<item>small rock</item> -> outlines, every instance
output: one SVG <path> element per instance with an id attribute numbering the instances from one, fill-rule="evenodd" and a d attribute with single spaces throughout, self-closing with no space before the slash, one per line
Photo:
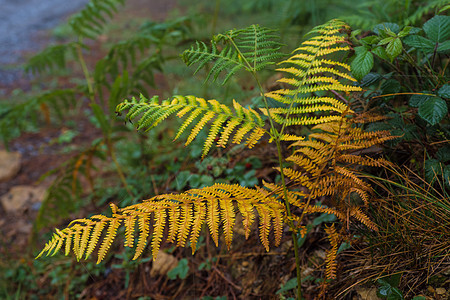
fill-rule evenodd
<path id="1" fill-rule="evenodd" d="M 163 275 L 167 274 L 167 273 L 178 265 L 178 259 L 175 257 L 162 251 L 159 251 L 155 261 L 153 261 L 153 263 L 152 268 L 150 272 L 150 276 L 154 277 L 154 276 L 159 274 Z"/>
<path id="2" fill-rule="evenodd" d="M 377 295 L 377 289 L 375 288 L 369 288 L 359 287 L 355 289 L 358 295 L 358 299 L 363 300 L 376 300 L 380 299 Z"/>
<path id="3" fill-rule="evenodd" d="M 0 182 L 4 182 L 9 180 L 13 178 L 19 172 L 21 165 L 21 154 L 18 152 L 9 152 L 2 150 L 0 150 Z"/>
<path id="4" fill-rule="evenodd" d="M 316 256 L 324 260 L 326 259 L 327 255 L 327 253 L 323 250 L 319 249 L 315 251 L 314 252 L 314 256 Z"/>
<path id="5" fill-rule="evenodd" d="M 436 288 L 436 290 L 435 290 L 438 295 L 444 295 L 446 293 L 446 289 L 444 288 Z"/>
<path id="6" fill-rule="evenodd" d="M 1 197 L 0 200 L 6 212 L 13 212 L 24 208 L 26 204 L 30 204 L 42 202 L 45 196 L 46 190 L 44 187 L 22 186 L 13 186 L 9 192 Z"/>

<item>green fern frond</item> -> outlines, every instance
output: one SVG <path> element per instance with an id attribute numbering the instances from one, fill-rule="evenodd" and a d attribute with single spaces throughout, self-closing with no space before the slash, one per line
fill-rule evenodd
<path id="1" fill-rule="evenodd" d="M 145 54 L 153 42 L 150 38 L 143 36 L 138 36 L 114 45 L 109 51 L 107 55 L 102 59 L 98 61 L 95 67 L 94 78 L 97 84 L 101 83 L 106 85 L 108 76 L 114 80 L 119 75 L 130 66 L 135 67 L 138 63 L 139 56 Z"/>
<path id="2" fill-rule="evenodd" d="M 433 12 L 442 7 L 449 4 L 448 0 L 435 0 L 433 1 L 428 1 L 422 4 L 418 7 L 414 7 L 412 14 L 411 14 L 404 20 L 404 24 L 407 25 L 415 24 L 417 22 L 421 20 L 423 16 L 431 12 Z"/>
<path id="3" fill-rule="evenodd" d="M 101 33 L 104 25 L 106 21 L 106 17 L 112 18 L 113 13 L 117 12 L 119 5 L 124 5 L 125 0 L 91 0 L 86 6 L 85 8 L 70 18 L 69 23 L 72 29 L 78 36 L 83 37 L 94 39 L 97 35 Z"/>
<path id="4" fill-rule="evenodd" d="M 180 117 L 188 116 L 179 129 L 174 139 L 179 138 L 189 125 L 195 124 L 186 141 L 186 145 L 190 144 L 207 124 L 212 121 L 212 125 L 204 144 L 202 154 L 204 156 L 208 153 L 214 141 L 218 138 L 217 145 L 224 147 L 228 142 L 231 137 L 232 132 L 236 129 L 233 139 L 233 143 L 240 143 L 245 135 L 249 133 L 245 143 L 249 148 L 253 147 L 258 140 L 265 134 L 264 126 L 264 122 L 257 112 L 250 108 L 245 108 L 235 101 L 233 102 L 234 106 L 234 114 L 229 108 L 215 100 L 206 100 L 192 96 L 175 96 L 172 100 L 168 99 L 160 102 L 158 97 L 147 99 L 141 95 L 140 101 L 135 98 L 125 101 L 118 105 L 116 111 L 119 113 L 125 110 L 129 110 L 125 118 L 130 121 L 139 118 L 136 124 L 137 129 L 152 128 L 171 115 L 176 113 Z"/>
<path id="5" fill-rule="evenodd" d="M 63 69 L 66 67 L 67 55 L 70 54 L 75 57 L 77 55 L 73 52 L 75 51 L 76 43 L 69 43 L 62 45 L 55 45 L 47 47 L 36 55 L 28 59 L 27 63 L 25 65 L 25 72 L 31 72 L 35 75 L 45 73 L 43 72 L 51 71 L 56 68 L 59 69 Z"/>
<path id="6" fill-rule="evenodd" d="M 282 45 L 278 42 L 279 36 L 275 34 L 275 30 L 273 30 L 256 25 L 252 25 L 244 29 L 238 30 L 231 30 L 223 34 L 216 35 L 212 41 L 211 48 L 202 42 L 198 42 L 189 49 L 183 52 L 182 57 L 185 63 L 189 66 L 195 64 L 199 64 L 195 72 L 196 73 L 210 63 L 214 63 L 206 77 L 206 82 L 212 75 L 214 82 L 222 72 L 226 74 L 222 84 L 225 84 L 234 73 L 241 69 L 244 69 L 253 73 L 261 70 L 272 64 L 277 60 L 284 56 L 278 51 Z"/>
<path id="7" fill-rule="evenodd" d="M 233 230 L 236 220 L 236 213 L 241 213 L 246 237 L 252 231 L 251 226 L 255 219 L 259 218 L 259 233 L 261 242 L 269 252 L 269 233 L 274 230 L 275 238 L 275 246 L 280 244 L 285 212 L 285 207 L 266 191 L 259 189 L 251 189 L 236 185 L 216 184 L 210 187 L 190 190 L 182 194 L 170 195 L 160 195 L 138 204 L 119 209 L 112 205 L 113 212 L 112 217 L 97 215 L 87 219 L 74 220 L 64 230 L 57 230 L 38 256 L 56 254 L 65 244 L 65 252 L 67 256 L 72 250 L 78 258 L 89 256 L 101 240 L 102 241 L 98 254 L 98 262 L 103 260 L 116 237 L 119 226 L 125 226 L 126 230 L 125 246 L 134 245 L 130 240 L 136 231 L 138 240 L 134 259 L 138 258 L 143 253 L 150 232 L 152 232 L 151 245 L 154 260 L 157 256 L 164 233 L 165 228 L 168 227 L 169 234 L 165 240 L 176 242 L 178 246 L 184 246 L 190 234 L 190 245 L 194 254 L 202 226 L 206 223 L 210 233 L 217 246 L 219 241 L 219 227 L 223 228 L 226 246 L 230 249 L 233 236 Z M 138 219 L 138 227 L 130 220 Z M 105 237 L 102 239 L 102 232 L 107 228 Z M 153 216 L 153 222 L 150 226 L 150 217 Z"/>

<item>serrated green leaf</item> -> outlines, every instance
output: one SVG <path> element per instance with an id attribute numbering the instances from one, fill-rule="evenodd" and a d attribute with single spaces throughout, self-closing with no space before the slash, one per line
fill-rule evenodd
<path id="1" fill-rule="evenodd" d="M 386 299 L 393 300 L 404 300 L 403 295 L 401 291 L 396 287 L 399 283 L 399 279 L 397 276 L 393 276 L 389 278 L 382 278 L 377 280 L 377 283 L 380 285 L 378 289 L 377 294 L 382 297 L 386 297 Z M 397 274 L 400 275 L 401 277 L 401 274 Z"/>
<path id="2" fill-rule="evenodd" d="M 386 48 L 386 52 L 389 57 L 391 60 L 392 61 L 402 52 L 403 46 L 401 40 L 398 38 L 396 38 L 389 42 Z"/>
<path id="3" fill-rule="evenodd" d="M 440 161 L 444 163 L 450 161 L 450 145 L 447 145 L 439 149 L 436 153 L 436 158 Z"/>
<path id="4" fill-rule="evenodd" d="M 430 53 L 430 52 L 434 51 L 435 45 L 432 41 L 424 37 L 416 35 L 410 35 L 403 40 L 405 44 L 411 47 L 413 47 L 426 53 Z"/>
<path id="5" fill-rule="evenodd" d="M 388 294 L 387 300 L 403 300 L 404 298 L 402 293 L 398 288 L 394 287 L 392 287 L 390 296 Z"/>
<path id="6" fill-rule="evenodd" d="M 445 184 L 449 187 L 450 187 L 450 165 L 448 165 L 444 167 L 443 172 L 443 179 Z"/>
<path id="7" fill-rule="evenodd" d="M 426 121 L 431 125 L 434 125 L 440 122 L 443 118 L 448 112 L 447 102 L 439 97 L 432 97 L 420 104 L 418 112 L 420 117 Z"/>
<path id="8" fill-rule="evenodd" d="M 437 42 L 443 42 L 447 40 L 450 36 L 450 16 L 448 16 L 438 15 L 427 21 L 423 26 L 423 28 L 426 34 L 432 41 Z"/>
<path id="9" fill-rule="evenodd" d="M 450 99 L 450 84 L 446 84 L 442 86 L 438 91 L 438 95 L 441 97 Z"/>
<path id="10" fill-rule="evenodd" d="M 293 277 L 295 278 L 292 278 L 283 285 L 276 293 L 277 294 L 283 293 L 289 290 L 293 289 L 297 287 L 297 277 Z"/>
<path id="11" fill-rule="evenodd" d="M 392 37 L 388 37 L 383 39 L 377 44 L 381 46 L 382 45 L 383 45 L 387 44 L 391 42 L 396 38 Z"/>
<path id="12" fill-rule="evenodd" d="M 358 80 L 361 80 L 364 76 L 368 74 L 372 68 L 374 63 L 373 54 L 367 50 L 364 46 L 360 46 L 355 48 L 356 56 L 352 62 L 351 64 L 351 68 L 353 76 Z"/>
<path id="13" fill-rule="evenodd" d="M 412 28 L 411 26 L 407 26 L 401 30 L 398 34 L 399 37 L 403 37 L 407 36 L 410 32 Z"/>
<path id="14" fill-rule="evenodd" d="M 364 77 L 361 81 L 361 86 L 365 87 L 377 83 L 382 77 L 380 74 L 371 72 L 372 73 L 369 73 L 365 76 Z"/>
<path id="15" fill-rule="evenodd" d="M 412 95 L 409 101 L 409 105 L 412 107 L 414 107 L 418 108 L 420 105 L 431 97 L 433 96 L 425 95 Z M 428 93 L 426 91 L 422 93 Z"/>
<path id="16" fill-rule="evenodd" d="M 178 262 L 178 265 L 167 273 L 168 278 L 173 280 L 177 278 L 184 279 L 186 278 L 189 270 L 188 261 L 185 257 Z"/>
<path id="17" fill-rule="evenodd" d="M 448 41 L 444 41 L 444 42 L 439 44 L 437 50 L 437 52 L 441 53 L 445 53 L 450 51 L 450 40 L 446 40 Z"/>
<path id="18" fill-rule="evenodd" d="M 394 33 L 399 33 L 400 29 L 399 25 L 398 25 L 394 23 L 385 22 L 385 23 L 378 24 L 374 26 L 373 31 L 375 33 L 378 35 L 381 35 L 386 34 L 386 33 L 388 30 Z"/>
<path id="19" fill-rule="evenodd" d="M 396 80 L 394 79 L 390 79 L 386 81 L 381 85 L 382 94 L 392 94 L 397 93 L 401 90 L 401 86 L 399 82 Z"/>
<path id="20" fill-rule="evenodd" d="M 416 34 L 422 31 L 422 28 L 416 27 L 412 27 L 409 33 L 410 35 L 415 34 Z"/>
<path id="21" fill-rule="evenodd" d="M 365 37 L 361 39 L 360 38 L 360 42 L 363 44 L 370 45 L 378 43 L 380 40 L 380 38 L 379 37 L 375 35 L 372 35 L 370 36 Z"/>
<path id="22" fill-rule="evenodd" d="M 441 175 L 443 170 L 442 165 L 438 160 L 434 159 L 429 159 L 425 161 L 424 171 L 425 169 L 425 177 L 428 182 L 430 182 L 437 177 L 439 177 L 439 175 Z"/>
<path id="23" fill-rule="evenodd" d="M 379 46 L 372 49 L 372 53 L 376 55 L 380 58 L 387 61 L 389 58 L 384 47 Z"/>

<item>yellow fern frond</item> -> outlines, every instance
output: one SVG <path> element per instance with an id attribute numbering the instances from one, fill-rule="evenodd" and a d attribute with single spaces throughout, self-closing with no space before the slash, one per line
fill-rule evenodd
<path id="1" fill-rule="evenodd" d="M 98 254 L 98 262 L 103 260 L 116 236 L 119 226 L 124 225 L 126 233 L 126 239 L 130 239 L 135 230 L 138 238 L 134 259 L 141 256 L 147 244 L 150 231 L 153 232 L 151 244 L 153 259 L 157 256 L 167 225 L 169 219 L 169 233 L 166 239 L 171 242 L 176 242 L 178 246 L 184 246 L 189 235 L 190 244 L 194 254 L 202 226 L 206 222 L 215 243 L 219 241 L 219 228 L 222 226 L 227 247 L 231 246 L 236 213 L 241 213 L 247 238 L 251 229 L 251 225 L 256 217 L 254 210 L 258 212 L 260 235 L 261 241 L 265 248 L 269 251 L 269 234 L 273 229 L 276 245 L 280 244 L 285 210 L 284 206 L 270 193 L 265 190 L 245 188 L 238 185 L 216 184 L 212 186 L 199 189 L 193 189 L 181 194 L 170 194 L 157 196 L 143 202 L 120 209 L 113 206 L 113 216 L 109 218 L 101 215 L 94 216 L 89 219 L 81 219 L 73 221 L 65 230 L 57 230 L 50 242 L 46 244 L 39 256 L 45 253 L 54 255 L 64 244 L 66 255 L 71 251 L 73 241 L 77 240 L 76 245 L 73 250 L 78 258 L 82 255 L 89 256 L 96 246 L 104 227 L 108 225 L 106 235 L 102 242 Z M 81 238 L 89 235 L 85 230 L 93 231 L 89 240 Z M 83 242 L 87 244 L 88 249 L 84 250 Z M 127 245 L 132 246 L 132 242 L 128 240 Z M 136 228 L 136 220 L 137 218 L 138 228 Z"/>
<path id="2" fill-rule="evenodd" d="M 252 131 L 246 143 L 249 147 L 253 147 L 261 138 L 265 134 L 264 125 L 264 121 L 256 111 L 250 108 L 244 108 L 237 102 L 233 100 L 234 112 L 226 106 L 220 103 L 216 100 L 207 100 L 193 96 L 175 96 L 171 99 L 160 102 L 157 96 L 147 99 L 141 95 L 140 99 L 133 98 L 130 100 L 126 100 L 118 105 L 116 109 L 119 114 L 124 110 L 128 110 L 126 117 L 127 120 L 140 119 L 134 125 L 139 129 L 146 128 L 150 129 L 156 126 L 171 115 L 175 114 L 179 117 L 187 117 L 176 134 L 175 139 L 179 138 L 187 129 L 190 125 L 194 125 L 186 141 L 186 145 L 190 144 L 198 135 L 201 130 L 207 126 L 207 124 L 212 123 L 208 136 L 204 143 L 202 154 L 203 158 L 208 153 L 216 137 L 220 136 L 220 140 L 217 145 L 224 147 L 228 142 L 234 129 L 238 128 L 233 140 L 234 143 L 240 143 L 244 137 L 248 132 Z"/>

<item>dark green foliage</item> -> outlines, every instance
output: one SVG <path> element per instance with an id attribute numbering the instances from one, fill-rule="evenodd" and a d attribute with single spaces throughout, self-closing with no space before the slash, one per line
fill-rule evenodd
<path id="1" fill-rule="evenodd" d="M 382 297 L 382 299 L 393 300 L 403 300 L 403 294 L 398 288 L 400 281 L 401 277 L 401 273 L 397 274 L 390 277 L 381 278 L 377 280 L 378 285 L 379 285 L 377 293 L 378 296 Z"/>
<path id="2" fill-rule="evenodd" d="M 424 179 L 430 181 L 440 178 L 446 183 L 446 170 L 450 167 L 447 162 L 438 162 L 436 153 L 442 153 L 440 140 L 448 140 L 450 136 L 449 112 L 448 107 L 450 99 L 448 81 L 449 71 L 446 60 L 450 45 L 450 16 L 437 15 L 424 22 L 422 28 L 407 26 L 394 23 L 384 23 L 374 26 L 373 33 L 356 40 L 355 54 L 352 64 L 352 73 L 361 81 L 361 85 L 367 88 L 366 96 L 374 97 L 367 102 L 368 108 L 376 107 L 386 113 L 390 118 L 384 128 L 402 137 L 393 144 L 398 145 L 402 140 L 407 143 L 408 147 L 413 147 L 415 143 L 421 145 L 419 151 L 411 150 L 416 154 L 408 158 L 415 164 L 416 171 L 426 175 Z M 422 161 L 419 166 L 415 161 Z"/>
<path id="3" fill-rule="evenodd" d="M 93 190 L 95 176 L 92 175 L 95 171 L 94 158 L 105 159 L 105 153 L 102 149 L 102 143 L 98 142 L 90 148 L 80 153 L 64 163 L 58 168 L 51 171 L 43 175 L 42 179 L 49 176 L 56 175 L 56 179 L 47 191 L 47 193 L 42 203 L 34 224 L 36 233 L 45 227 L 54 225 L 61 221 L 61 219 L 66 218 L 78 209 L 84 204 L 81 200 L 83 192 L 88 188 Z"/>
<path id="4" fill-rule="evenodd" d="M 385 1 L 378 1 L 364 0 L 348 5 L 348 10 L 341 15 L 341 18 L 349 23 L 352 27 L 360 29 L 369 30 L 375 25 L 382 22 L 400 23 L 406 25 L 413 25 L 419 23 L 423 16 L 435 12 L 449 2 L 446 0 L 440 0 L 424 1 L 420 0 L 406 1 L 399 0 Z"/>
<path id="5" fill-rule="evenodd" d="M 97 35 L 101 33 L 107 17 L 111 18 L 116 11 L 118 10 L 118 6 L 124 4 L 125 0 L 91 0 L 84 9 L 70 18 L 69 23 L 74 32 L 80 37 L 84 37 L 94 39 Z"/>
<path id="6" fill-rule="evenodd" d="M 75 43 L 66 43 L 68 44 L 50 46 L 43 50 L 43 51 L 32 57 L 28 60 L 25 66 L 25 71 L 29 72 L 30 70 L 34 75 L 43 73 L 47 71 L 51 71 L 54 69 L 63 69 L 66 67 L 67 55 L 70 54 L 75 57 L 77 55 L 74 53 L 75 49 Z"/>
<path id="7" fill-rule="evenodd" d="M 273 30 L 256 25 L 252 25 L 244 29 L 238 30 L 231 30 L 223 34 L 216 35 L 211 42 L 211 48 L 203 42 L 196 42 L 196 44 L 182 54 L 182 58 L 188 66 L 198 64 L 195 73 L 204 68 L 210 63 L 214 65 L 209 69 L 205 81 L 206 81 L 212 76 L 215 82 L 221 73 L 226 74 L 222 84 L 225 84 L 230 78 L 234 74 L 240 69 L 244 69 L 250 72 L 256 72 L 265 68 L 284 56 L 280 51 L 282 44 L 278 42 L 279 38 Z"/>
<path id="8" fill-rule="evenodd" d="M 0 110 L 0 137 L 5 145 L 6 147 L 10 140 L 18 136 L 21 132 L 37 126 L 39 122 L 45 119 L 49 120 L 51 112 L 54 112 L 60 119 L 64 119 L 64 113 L 69 107 L 73 107 L 76 102 L 76 93 L 73 89 L 59 90 L 55 89 L 33 97 L 19 104 Z"/>

